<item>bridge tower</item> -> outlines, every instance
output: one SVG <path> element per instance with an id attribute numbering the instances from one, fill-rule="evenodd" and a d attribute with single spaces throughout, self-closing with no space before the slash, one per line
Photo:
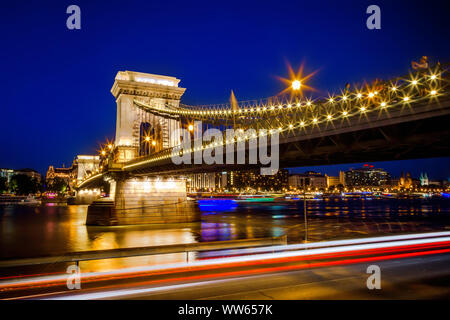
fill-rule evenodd
<path id="1" fill-rule="evenodd" d="M 131 160 L 140 155 L 156 152 L 163 149 L 174 146 L 180 143 L 179 137 L 172 136 L 172 132 L 181 125 L 177 119 L 168 119 L 149 112 L 142 108 L 137 106 L 133 101 L 139 101 L 154 108 L 164 110 L 178 108 L 181 97 L 186 89 L 178 86 L 180 80 L 174 77 L 137 72 L 127 71 L 119 71 L 116 76 L 111 92 L 115 97 L 117 105 L 117 116 L 115 146 L 114 162 L 123 163 Z M 143 136 L 148 137 L 146 141 Z"/>

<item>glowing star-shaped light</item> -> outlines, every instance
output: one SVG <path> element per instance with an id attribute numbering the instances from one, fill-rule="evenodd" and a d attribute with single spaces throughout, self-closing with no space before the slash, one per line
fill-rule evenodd
<path id="1" fill-rule="evenodd" d="M 299 90 L 301 86 L 301 81 L 297 80 L 294 80 L 292 83 L 292 89 L 295 90 Z"/>

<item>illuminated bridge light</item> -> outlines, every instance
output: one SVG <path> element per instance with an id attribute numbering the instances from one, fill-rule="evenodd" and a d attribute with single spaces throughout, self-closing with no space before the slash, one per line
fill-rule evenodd
<path id="1" fill-rule="evenodd" d="M 370 98 L 374 97 L 375 94 L 372 92 L 371 91 L 368 95 L 369 99 Z"/>
<path id="2" fill-rule="evenodd" d="M 386 102 L 382 102 L 380 105 L 382 106 L 380 107 L 386 107 L 387 103 L 386 105 Z"/>
<path id="3" fill-rule="evenodd" d="M 332 103 L 334 102 L 334 99 L 333 98 L 329 98 L 329 102 Z"/>
<path id="4" fill-rule="evenodd" d="M 391 88 L 392 91 L 396 91 L 397 90 L 397 86 L 396 88 L 395 86 Z"/>
<path id="5" fill-rule="evenodd" d="M 417 80 L 414 80 L 411 82 L 413 85 L 417 85 L 418 84 Z"/>
<path id="6" fill-rule="evenodd" d="M 429 93 L 432 95 L 436 95 L 437 93 L 437 91 L 435 90 L 433 90 Z"/>
<path id="7" fill-rule="evenodd" d="M 406 96 L 406 97 L 403 98 L 403 101 L 407 102 L 408 100 L 409 102 L 410 98 Z"/>
<path id="8" fill-rule="evenodd" d="M 328 114 L 327 119 L 331 120 L 329 119 L 332 119 L 332 117 L 333 116 L 329 115 Z"/>
<path id="9" fill-rule="evenodd" d="M 434 74 L 432 74 L 430 77 L 431 80 L 434 80 L 438 77 Z"/>
<path id="10" fill-rule="evenodd" d="M 293 125 L 291 124 L 289 124 L 289 128 L 292 129 L 293 127 Z"/>
<path id="11" fill-rule="evenodd" d="M 348 115 L 348 112 L 347 111 L 343 111 L 343 115 L 346 116 Z"/>
<path id="12" fill-rule="evenodd" d="M 362 96 L 361 92 L 360 94 L 359 92 L 357 95 L 357 98 L 361 98 Z"/>
<path id="13" fill-rule="evenodd" d="M 345 96 L 342 96 L 342 100 L 346 101 L 347 100 L 347 96 L 343 95 Z"/>
<path id="14" fill-rule="evenodd" d="M 300 126 L 304 126 L 305 122 L 304 124 L 304 121 L 301 121 L 300 124 Z"/>
<path id="15" fill-rule="evenodd" d="M 364 106 L 360 108 L 361 112 L 365 112 L 366 110 L 366 106 L 365 108 Z"/>
<path id="16" fill-rule="evenodd" d="M 313 120 L 314 123 L 317 123 L 318 121 L 317 117 L 316 119 L 315 117 Z"/>

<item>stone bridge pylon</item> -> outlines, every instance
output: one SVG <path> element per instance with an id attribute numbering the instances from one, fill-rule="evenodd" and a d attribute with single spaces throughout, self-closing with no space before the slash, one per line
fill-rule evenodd
<path id="1" fill-rule="evenodd" d="M 113 157 L 108 165 L 111 169 L 111 174 L 105 179 L 110 185 L 110 198 L 95 201 L 89 206 L 86 224 L 91 225 L 113 225 L 155 223 L 174 223 L 196 221 L 199 217 L 199 211 L 194 203 L 187 201 L 185 177 L 132 176 L 119 170 L 122 164 L 142 156 L 147 156 L 160 151 L 180 144 L 180 137 L 173 134 L 181 126 L 180 119 L 163 117 L 154 112 L 149 112 L 135 103 L 140 102 L 155 109 L 163 111 L 178 109 L 181 97 L 186 89 L 178 86 L 180 80 L 174 77 L 127 71 L 119 71 L 116 76 L 111 92 L 116 99 L 117 109 L 116 135 L 113 152 Z"/>

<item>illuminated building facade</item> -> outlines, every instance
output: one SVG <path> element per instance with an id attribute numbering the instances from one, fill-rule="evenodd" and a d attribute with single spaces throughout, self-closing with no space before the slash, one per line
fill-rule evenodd
<path id="1" fill-rule="evenodd" d="M 390 184 L 390 174 L 384 170 L 379 168 L 374 168 L 374 165 L 364 164 L 363 168 L 353 169 L 353 168 L 345 172 L 345 186 L 385 186 Z"/>
<path id="2" fill-rule="evenodd" d="M 331 187 L 336 186 L 340 184 L 341 184 L 340 179 L 340 177 L 338 176 L 329 176 L 325 175 L 327 179 L 327 187 Z"/>
<path id="3" fill-rule="evenodd" d="M 71 166 L 68 167 L 56 168 L 54 166 L 50 165 L 46 175 L 46 184 L 52 184 L 55 178 L 59 178 L 64 179 L 71 189 L 77 182 L 82 181 L 82 180 L 86 175 L 97 172 L 99 168 L 100 159 L 99 156 L 83 155 L 78 155 L 74 160 Z"/>
<path id="4" fill-rule="evenodd" d="M 10 182 L 12 176 L 21 174 L 26 175 L 33 179 L 34 179 L 39 182 L 41 181 L 41 174 L 39 174 L 36 170 L 30 169 L 29 168 L 17 170 L 11 169 L 1 168 L 0 171 L 0 177 L 2 177 L 6 178 L 8 183 Z"/>
<path id="5" fill-rule="evenodd" d="M 290 189 L 303 189 L 304 187 L 311 188 L 326 188 L 328 185 L 328 181 L 327 176 L 320 173 L 315 172 L 311 171 L 308 171 L 302 174 L 294 174 L 289 177 L 289 185 Z"/>
<path id="6" fill-rule="evenodd" d="M 216 174 L 214 173 L 201 173 L 197 174 L 193 174 L 186 177 L 186 184 L 187 192 L 208 191 L 214 191 L 216 188 Z"/>
<path id="7" fill-rule="evenodd" d="M 216 174 L 216 190 L 241 191 L 251 190 L 260 191 L 281 191 L 288 188 L 288 182 L 289 174 L 288 170 L 280 169 L 275 175 L 261 175 L 259 169 L 256 170 L 223 172 Z"/>
<path id="8" fill-rule="evenodd" d="M 427 186 L 429 185 L 429 181 L 427 173 L 423 174 L 424 173 L 421 173 L 420 178 L 420 185 L 423 186 Z"/>

